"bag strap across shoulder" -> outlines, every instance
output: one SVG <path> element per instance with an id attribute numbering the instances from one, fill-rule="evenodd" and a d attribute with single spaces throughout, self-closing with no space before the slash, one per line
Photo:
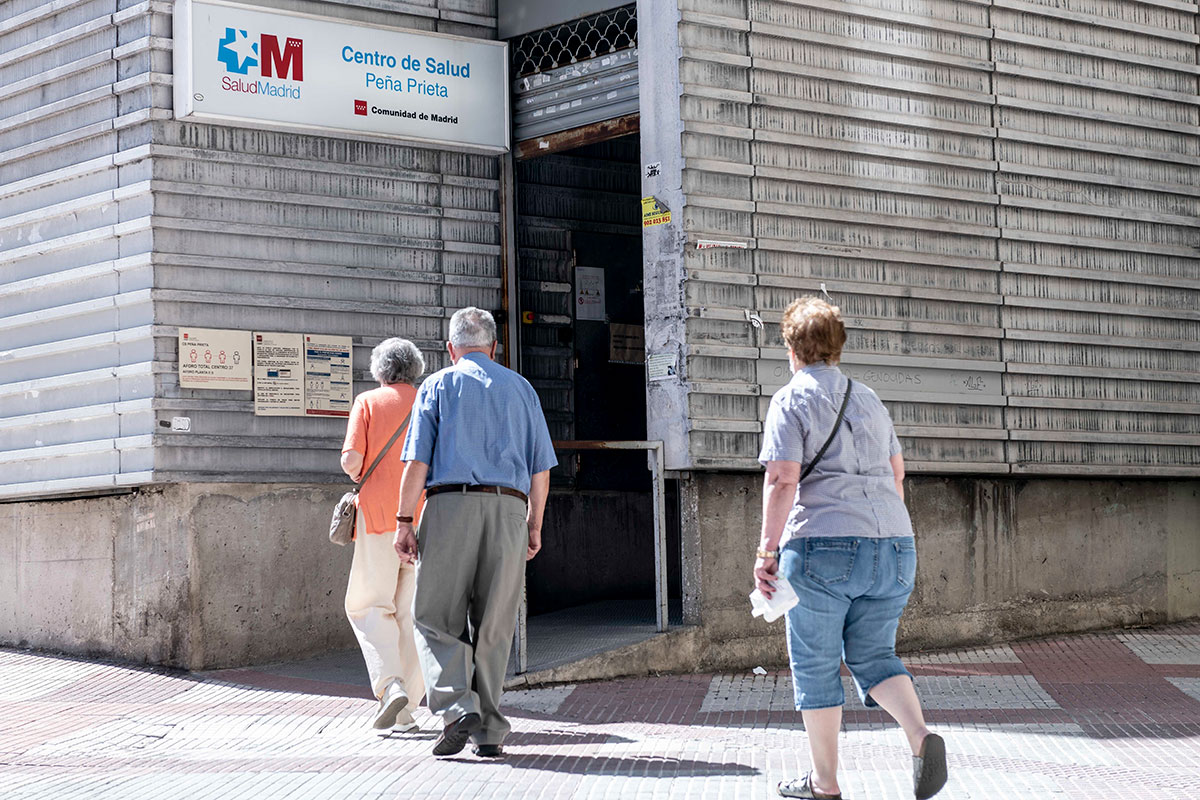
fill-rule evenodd
<path id="1" fill-rule="evenodd" d="M 408 426 L 411 418 L 411 409 L 409 413 L 405 418 L 382 450 L 374 460 L 360 481 L 358 486 L 355 490 L 356 492 L 362 487 L 395 442 Z"/>
<path id="2" fill-rule="evenodd" d="M 823 456 L 832 442 L 842 424 L 850 395 L 853 381 L 847 376 L 847 386 L 845 396 L 841 404 L 833 430 L 830 435 L 812 461 L 803 471 L 798 482 L 802 482 L 812 471 Z"/>

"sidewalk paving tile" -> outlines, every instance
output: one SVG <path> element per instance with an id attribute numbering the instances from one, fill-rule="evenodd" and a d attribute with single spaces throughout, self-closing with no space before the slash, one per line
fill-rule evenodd
<path id="1" fill-rule="evenodd" d="M 380 737 L 368 728 L 374 707 L 361 679 L 342 667 L 325 677 L 316 661 L 299 670 L 278 667 L 195 674 L 0 649 L 0 782 L 5 800 L 134 800 L 180 796 L 185 800 L 321 800 L 407 798 L 558 800 L 761 800 L 774 796 L 774 783 L 808 770 L 807 742 L 787 673 L 658 676 L 528 689 L 505 694 L 505 706 L 515 726 L 502 761 L 482 761 L 469 753 L 438 760 L 429 753 L 440 723 L 424 709 L 417 711 L 420 733 Z M 932 725 L 947 738 L 952 779 L 940 797 L 952 800 L 1029 797 L 1069 800 L 1107 797 L 1197 800 L 1200 792 L 1200 623 L 1082 635 L 911 656 L 907 660 Z M 847 800 L 898 800 L 912 797 L 910 756 L 899 728 L 880 710 L 864 708 L 846 677 L 847 702 L 840 742 L 843 793 Z"/>

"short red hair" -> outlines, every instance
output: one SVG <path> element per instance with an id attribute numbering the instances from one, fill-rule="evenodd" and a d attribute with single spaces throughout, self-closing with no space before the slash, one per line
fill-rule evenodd
<path id="1" fill-rule="evenodd" d="M 789 348 L 802 363 L 809 364 L 824 361 L 832 366 L 839 363 L 842 349 L 846 341 L 845 327 L 838 308 L 817 297 L 806 296 L 793 301 L 785 311 L 781 325 L 783 339 Z"/>

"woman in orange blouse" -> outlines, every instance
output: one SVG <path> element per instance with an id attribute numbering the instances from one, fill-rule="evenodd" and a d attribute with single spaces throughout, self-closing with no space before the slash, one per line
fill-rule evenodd
<path id="1" fill-rule="evenodd" d="M 372 688 L 379 702 L 372 726 L 381 734 L 415 730 L 418 726 L 412 715 L 425 693 L 415 642 L 411 609 L 415 585 L 415 566 L 401 562 L 393 546 L 400 483 L 404 467 L 401 457 L 404 430 L 359 492 L 353 559 L 345 601 L 346 612 L 363 652 Z M 372 352 L 370 370 L 381 386 L 356 397 L 341 455 L 341 468 L 356 482 L 384 448 L 397 429 L 406 426 L 416 393 L 415 384 L 425 370 L 422 354 L 411 341 L 394 337 L 379 344 Z"/>

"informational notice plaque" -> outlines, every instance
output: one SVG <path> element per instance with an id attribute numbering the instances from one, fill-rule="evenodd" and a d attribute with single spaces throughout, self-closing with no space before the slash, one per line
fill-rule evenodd
<path id="1" fill-rule="evenodd" d="M 576 279 L 576 319 L 588 321 L 604 321 L 606 317 L 605 284 L 605 269 L 592 267 L 577 267 L 575 271 Z"/>
<path id="2" fill-rule="evenodd" d="M 640 325 L 615 323 L 610 326 L 610 350 L 609 359 L 610 363 L 636 364 L 640 365 L 645 363 L 645 352 L 644 327 Z"/>
<path id="3" fill-rule="evenodd" d="M 304 392 L 305 380 L 304 376 L 303 335 L 287 333 L 267 333 L 255 332 L 253 336 L 254 348 L 254 414 L 261 416 L 305 416 Z"/>
<path id="4" fill-rule="evenodd" d="M 506 152 L 509 148 L 510 112 L 507 43 L 405 30 L 282 10 L 247 6 L 215 0 L 177 0 L 174 15 L 174 105 L 176 118 L 243 125 L 392 137 L 418 142 L 458 145 L 485 152 Z"/>
<path id="5" fill-rule="evenodd" d="M 351 360 L 352 352 L 352 337 L 327 336 L 305 334 L 304 338 L 305 406 L 304 411 L 307 416 L 325 416 L 348 417 L 353 403 L 353 390 Z"/>
<path id="6" fill-rule="evenodd" d="M 663 381 L 678 377 L 678 353 L 658 353 L 650 354 L 646 363 L 648 379 L 650 381 Z"/>
<path id="7" fill-rule="evenodd" d="M 179 384 L 183 388 L 252 390 L 251 333 L 246 331 L 193 328 L 180 328 L 178 333 L 179 373 Z"/>

